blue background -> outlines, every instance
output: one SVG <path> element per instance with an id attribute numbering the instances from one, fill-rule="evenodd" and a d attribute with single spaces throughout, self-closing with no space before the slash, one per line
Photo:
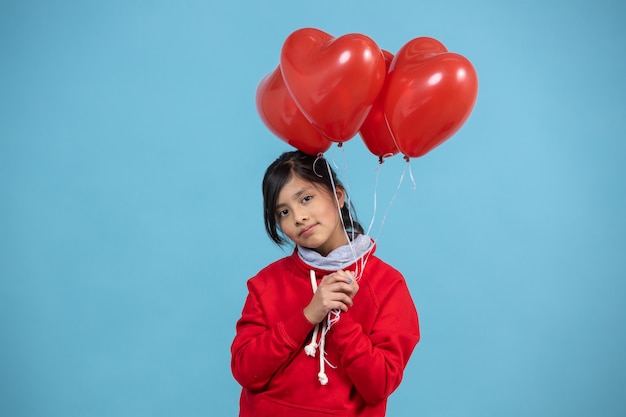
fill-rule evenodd
<path id="1" fill-rule="evenodd" d="M 381 230 L 381 220 L 407 164 L 397 156 L 384 163 L 375 188 L 377 162 L 357 137 L 326 153 L 339 167 L 363 223 L 369 224 L 377 200 L 375 227 L 381 257 L 405 273 L 421 317 L 422 338 L 407 368 L 402 386 L 390 397 L 389 416 L 626 416 L 626 215 L 624 121 L 626 117 L 626 3 L 615 1 L 323 1 L 311 2 L 105 1 L 3 1 L 0 11 L 0 416 L 236 416 L 240 389 L 230 374 L 229 348 L 246 293 L 245 281 L 266 264 L 287 253 L 272 244 L 263 230 L 260 183 L 265 167 L 289 146 L 273 136 L 259 119 L 253 99 L 258 81 L 276 67 L 284 38 L 300 27 L 315 27 L 337 36 L 354 32 L 370 35 L 380 47 L 394 52 L 415 36 L 432 36 L 473 62 L 480 80 L 479 96 L 471 117 L 453 138 L 423 157 L 411 160 L 415 190 L 407 174 Z"/>

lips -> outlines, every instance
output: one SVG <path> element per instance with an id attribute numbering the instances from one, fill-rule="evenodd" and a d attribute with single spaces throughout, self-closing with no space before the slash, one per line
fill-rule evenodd
<path id="1" fill-rule="evenodd" d="M 316 224 L 312 224 L 314 225 L 309 226 L 302 230 L 299 234 L 300 237 L 307 237 L 312 234 L 316 226 Z"/>

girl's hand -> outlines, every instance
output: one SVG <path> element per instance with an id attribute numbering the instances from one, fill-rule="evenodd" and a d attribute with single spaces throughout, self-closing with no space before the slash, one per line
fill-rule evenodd
<path id="1" fill-rule="evenodd" d="M 304 310 L 304 314 L 309 322 L 316 324 L 322 321 L 331 310 L 339 309 L 345 313 L 353 304 L 353 297 L 359 288 L 353 273 L 349 271 L 340 270 L 323 277 L 309 304 Z"/>

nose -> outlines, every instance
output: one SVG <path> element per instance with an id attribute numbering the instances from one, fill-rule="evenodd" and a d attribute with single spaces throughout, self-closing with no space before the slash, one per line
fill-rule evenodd
<path id="1" fill-rule="evenodd" d="M 294 218 L 296 223 L 299 224 L 303 223 L 304 222 L 308 219 L 308 215 L 307 215 L 306 211 L 302 210 L 298 210 L 300 211 L 294 212 Z"/>

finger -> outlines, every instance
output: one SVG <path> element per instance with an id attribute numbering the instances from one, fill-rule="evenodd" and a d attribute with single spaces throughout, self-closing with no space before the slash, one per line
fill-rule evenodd
<path id="1" fill-rule="evenodd" d="M 351 296 L 347 294 L 343 293 L 335 293 L 335 296 L 334 301 L 344 305 L 347 307 L 352 307 L 354 303 Z"/>
<path id="2" fill-rule="evenodd" d="M 351 297 L 355 294 L 357 289 L 358 289 L 358 285 L 355 286 L 355 283 L 349 284 L 345 282 L 336 282 L 334 283 L 325 285 L 320 291 L 324 293 L 331 293 L 344 294 Z"/>
<path id="3" fill-rule="evenodd" d="M 333 310 L 335 310 L 339 309 L 343 311 L 348 311 L 348 308 L 352 306 L 344 302 L 336 300 L 324 300 L 326 301 L 322 303 L 322 308 L 324 312 L 324 315 Z"/>
<path id="4" fill-rule="evenodd" d="M 323 290 L 320 294 L 320 298 L 319 300 L 325 309 L 330 309 L 337 308 L 337 304 L 343 304 L 349 307 L 353 306 L 352 296 L 346 292 L 338 291 L 327 291 Z"/>
<path id="5" fill-rule="evenodd" d="M 355 282 L 355 275 L 352 271 L 348 270 L 341 270 L 337 271 L 337 273 L 341 278 L 342 279 L 349 283 Z"/>
<path id="6" fill-rule="evenodd" d="M 353 272 L 344 270 L 339 270 L 324 277 L 323 282 L 325 279 L 327 283 L 335 282 L 344 282 L 349 283 L 355 282 L 355 276 Z"/>

